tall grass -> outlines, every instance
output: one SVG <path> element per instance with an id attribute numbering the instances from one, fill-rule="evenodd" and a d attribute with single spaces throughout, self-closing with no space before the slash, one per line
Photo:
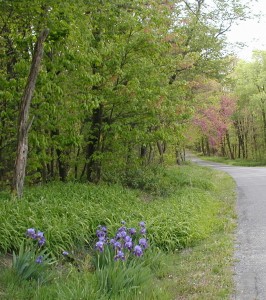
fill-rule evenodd
<path id="1" fill-rule="evenodd" d="M 148 228 L 149 237 L 154 246 L 162 249 L 171 250 L 179 249 L 192 244 L 196 241 L 205 237 L 215 229 L 215 216 L 222 202 L 213 199 L 215 192 L 215 188 L 212 171 L 184 165 L 183 169 L 173 168 L 166 173 L 159 183 L 169 187 L 169 197 L 154 196 L 152 200 L 147 201 L 145 196 L 138 190 L 130 190 L 118 185 L 109 186 L 105 185 L 96 186 L 87 184 L 71 183 L 58 183 L 27 189 L 23 200 L 16 202 L 10 201 L 4 197 L 0 201 L 0 251 L 5 253 L 18 249 L 27 228 L 36 228 L 45 232 L 48 247 L 56 256 L 64 250 L 72 250 L 74 246 L 87 247 L 93 245 L 95 237 L 95 229 L 100 224 L 108 225 L 110 233 L 114 232 L 121 220 L 129 222 L 135 227 L 140 220 L 146 220 Z"/>

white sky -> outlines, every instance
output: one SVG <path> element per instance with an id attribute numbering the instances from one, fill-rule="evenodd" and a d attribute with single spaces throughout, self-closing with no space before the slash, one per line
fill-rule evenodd
<path id="1" fill-rule="evenodd" d="M 257 0 L 257 2 L 253 3 L 251 7 L 253 14 L 261 14 L 261 17 L 256 19 L 244 21 L 239 21 L 239 25 L 234 25 L 228 33 L 227 35 L 229 42 L 235 44 L 238 42 L 247 44 L 243 49 L 236 48 L 235 51 L 238 57 L 245 60 L 250 60 L 252 56 L 252 50 L 266 50 L 266 0 Z"/>

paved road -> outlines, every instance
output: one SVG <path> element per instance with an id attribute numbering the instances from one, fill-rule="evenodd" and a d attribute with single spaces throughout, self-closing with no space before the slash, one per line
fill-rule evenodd
<path id="1" fill-rule="evenodd" d="M 238 192 L 237 210 L 238 216 L 238 225 L 236 237 L 236 247 L 235 256 L 237 260 L 235 267 L 235 272 L 236 294 L 231 298 L 239 300 L 266 300 L 266 167 L 241 167 L 229 166 L 222 164 L 202 161 L 196 158 L 190 157 L 191 160 L 201 165 L 210 167 L 227 172 L 233 177 L 237 184 Z"/>

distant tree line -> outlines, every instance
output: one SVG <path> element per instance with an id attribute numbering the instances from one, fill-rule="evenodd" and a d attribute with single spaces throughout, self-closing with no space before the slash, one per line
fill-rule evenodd
<path id="1" fill-rule="evenodd" d="M 266 156 L 266 51 L 254 51 L 252 60 L 248 62 L 239 60 L 235 62 L 234 70 L 229 75 L 226 83 L 227 91 L 227 96 L 217 105 L 218 102 L 212 103 L 208 97 L 210 105 L 203 111 L 199 109 L 196 117 L 194 123 L 200 132 L 197 138 L 196 146 L 197 150 L 207 155 L 215 154 L 234 159 L 238 158 L 243 159 L 263 160 Z M 212 98 L 215 91 L 212 87 Z M 200 93 L 201 97 L 205 94 Z"/>

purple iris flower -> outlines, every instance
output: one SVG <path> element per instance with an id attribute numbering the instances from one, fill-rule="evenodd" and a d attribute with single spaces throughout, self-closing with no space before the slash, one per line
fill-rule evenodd
<path id="1" fill-rule="evenodd" d="M 103 252 L 104 248 L 104 242 L 100 241 L 98 241 L 95 246 L 98 251 Z"/>
<path id="2" fill-rule="evenodd" d="M 115 245 L 113 244 L 117 241 L 115 239 L 111 239 L 110 242 L 111 245 Z"/>
<path id="3" fill-rule="evenodd" d="M 107 227 L 105 226 L 101 226 L 100 228 L 103 232 L 107 233 Z"/>
<path id="4" fill-rule="evenodd" d="M 105 232 L 101 230 L 97 230 L 96 233 L 97 237 L 100 238 L 101 237 L 105 237 L 106 235 L 106 233 Z"/>
<path id="5" fill-rule="evenodd" d="M 139 245 L 144 249 L 146 249 L 148 246 L 147 240 L 145 238 L 141 238 L 140 240 L 139 238 Z"/>
<path id="6" fill-rule="evenodd" d="M 115 245 L 113 246 L 119 250 L 121 250 L 122 245 L 121 244 L 119 241 L 117 241 L 112 245 Z"/>
<path id="7" fill-rule="evenodd" d="M 130 228 L 129 231 L 130 234 L 133 235 L 137 233 L 135 232 L 137 232 L 135 228 Z"/>
<path id="8" fill-rule="evenodd" d="M 134 254 L 135 255 L 139 257 L 143 255 L 143 251 L 141 247 L 138 245 L 137 244 L 134 248 L 133 252 Z"/>
<path id="9" fill-rule="evenodd" d="M 116 256 L 114 257 L 115 261 L 119 260 L 119 259 L 124 261 L 125 260 L 125 256 L 123 252 L 122 251 L 118 251 Z"/>
<path id="10" fill-rule="evenodd" d="M 36 239 L 36 232 L 34 228 L 29 228 L 28 230 L 27 228 L 26 236 L 31 238 Z"/>
<path id="11" fill-rule="evenodd" d="M 40 239 L 44 237 L 44 233 L 40 231 L 38 231 L 36 236 L 39 240 Z"/>
<path id="12" fill-rule="evenodd" d="M 144 235 L 145 233 L 146 235 L 146 228 L 142 227 L 140 230 L 140 233 Z"/>
<path id="13" fill-rule="evenodd" d="M 146 222 L 142 221 L 140 223 L 139 221 L 139 226 L 144 227 L 145 227 L 145 223 Z"/>
<path id="14" fill-rule="evenodd" d="M 126 231 L 122 231 L 120 232 L 121 238 L 125 238 L 127 236 L 127 232 Z"/>
<path id="15" fill-rule="evenodd" d="M 127 235 L 127 236 L 124 237 L 124 241 L 127 242 L 132 241 L 132 238 L 131 237 Z"/>
<path id="16" fill-rule="evenodd" d="M 64 251 L 61 253 L 65 256 L 68 256 L 69 254 L 69 252 L 65 251 Z"/>
<path id="17" fill-rule="evenodd" d="M 118 239 L 122 238 L 121 232 L 117 232 L 116 237 L 116 239 Z"/>
<path id="18" fill-rule="evenodd" d="M 128 229 L 124 226 L 121 227 L 117 229 L 119 230 L 117 230 L 118 232 L 125 231 Z"/>
<path id="19" fill-rule="evenodd" d="M 126 243 L 125 241 L 124 247 L 130 250 L 133 248 L 133 244 L 132 241 L 127 241 Z"/>
<path id="20" fill-rule="evenodd" d="M 100 236 L 99 239 L 99 241 L 106 242 L 106 237 L 102 236 Z"/>
<path id="21" fill-rule="evenodd" d="M 98 225 L 98 229 L 103 231 L 107 232 L 107 227 L 102 225 Z"/>
<path id="22" fill-rule="evenodd" d="M 116 235 L 117 240 L 118 239 L 123 238 L 128 235 L 127 234 L 126 230 L 120 230 L 122 231 L 118 231 Z"/>
<path id="23" fill-rule="evenodd" d="M 36 260 L 35 261 L 36 263 L 41 264 L 43 261 L 43 256 L 38 256 Z"/>
<path id="24" fill-rule="evenodd" d="M 39 246 L 43 246 L 45 244 L 46 240 L 44 236 L 39 239 L 38 240 L 38 244 Z"/>

